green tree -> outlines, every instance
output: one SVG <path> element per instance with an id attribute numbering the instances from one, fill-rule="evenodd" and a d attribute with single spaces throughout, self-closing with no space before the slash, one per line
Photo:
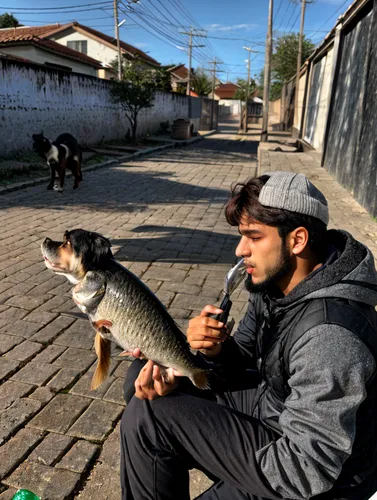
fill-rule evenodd
<path id="1" fill-rule="evenodd" d="M 272 57 L 272 70 L 274 79 L 283 83 L 289 80 L 296 74 L 297 68 L 297 62 L 299 42 L 299 33 L 295 34 L 289 34 L 279 37 L 275 45 Z M 304 35 L 303 39 L 302 50 L 302 58 L 301 65 L 310 55 L 315 47 L 311 40 L 307 39 Z"/>
<path id="2" fill-rule="evenodd" d="M 113 101 L 121 105 L 131 126 L 131 135 L 132 143 L 136 144 L 136 138 L 138 119 L 138 115 L 141 109 L 153 107 L 154 95 L 157 88 L 156 79 L 153 70 L 136 69 L 133 64 L 129 64 L 125 67 L 124 74 L 124 80 L 120 81 L 113 81 L 110 91 Z"/>
<path id="3" fill-rule="evenodd" d="M 246 93 L 248 84 L 247 80 L 239 78 L 238 78 L 236 83 L 240 88 L 236 91 L 235 95 L 235 99 L 243 100 L 243 102 L 246 98 Z M 255 80 L 251 78 L 250 80 L 249 91 L 249 100 L 252 98 L 253 94 L 257 88 Z"/>
<path id="4" fill-rule="evenodd" d="M 0 15 L 0 29 L 8 28 L 17 27 L 20 25 L 19 21 L 11 14 L 7 13 L 3 13 L 5 14 Z"/>
<path id="5" fill-rule="evenodd" d="M 292 78 L 297 73 L 297 63 L 299 39 L 299 34 L 289 34 L 278 38 L 274 45 L 272 57 L 271 82 L 270 87 L 270 95 L 269 97 L 271 101 L 278 99 L 281 95 L 282 88 L 284 83 Z M 316 46 L 308 39 L 304 36 L 303 40 L 302 55 L 302 63 L 308 58 Z M 263 96 L 264 78 L 264 70 L 262 69 L 258 78 L 258 87 L 260 95 Z"/>
<path id="6" fill-rule="evenodd" d="M 210 79 L 207 75 L 202 68 L 198 68 L 197 70 L 193 71 L 192 85 L 191 86 L 192 90 L 201 97 L 204 96 L 208 96 L 212 91 L 212 84 Z"/>
<path id="7" fill-rule="evenodd" d="M 155 81 L 156 89 L 167 92 L 171 92 L 171 76 L 166 68 L 154 68 L 146 66 L 140 59 L 136 57 L 131 61 L 123 54 L 122 55 L 123 80 L 127 78 L 127 73 L 130 67 L 138 71 L 147 73 L 150 79 Z M 118 74 L 118 58 L 116 58 L 110 62 L 110 66 L 114 69 L 115 73 Z"/>

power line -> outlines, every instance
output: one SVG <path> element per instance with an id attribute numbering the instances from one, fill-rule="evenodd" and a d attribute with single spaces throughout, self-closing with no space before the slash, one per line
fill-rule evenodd
<path id="1" fill-rule="evenodd" d="M 49 10 L 61 10 L 78 8 L 85 7 L 91 7 L 96 5 L 111 4 L 111 1 L 107 0 L 99 2 L 86 4 L 76 5 L 65 6 L 53 7 L 38 7 L 26 8 L 28 7 L 23 8 L 19 7 L 20 8 L 14 7 L 8 7 L 0 6 L 0 9 L 8 9 L 14 11 L 31 11 L 40 10 L 44 11 Z"/>
<path id="2" fill-rule="evenodd" d="M 53 13 L 49 12 L 45 12 L 43 11 L 34 13 L 29 11 L 17 11 L 14 13 L 18 16 L 19 16 L 23 14 L 28 15 L 39 15 L 43 14 L 48 15 L 55 14 L 53 15 L 60 14 L 76 13 L 87 12 L 93 12 L 93 10 L 102 10 L 102 8 L 100 7 L 95 7 L 93 8 L 87 8 L 76 10 L 62 10 L 54 11 Z M 4 9 L 5 11 L 10 10 L 9 7 L 0 7 L 0 10 Z"/>
<path id="3" fill-rule="evenodd" d="M 279 26 L 276 30 L 277 31 L 279 31 L 281 27 L 282 26 L 289 9 L 292 4 L 288 2 L 282 19 Z M 294 6 L 293 9 L 294 11 Z M 289 24 L 289 21 L 288 22 Z"/>
<path id="4" fill-rule="evenodd" d="M 349 0 L 345 0 L 340 6 L 325 22 L 318 30 L 314 32 L 311 36 L 313 36 L 321 30 L 327 23 L 338 11 L 342 9 L 347 2 L 349 2 Z"/>
<path id="5" fill-rule="evenodd" d="M 180 36 L 180 34 L 175 32 L 171 35 L 165 31 L 163 31 L 153 23 L 149 21 L 142 16 L 137 9 L 129 8 L 131 7 L 127 6 L 128 13 L 133 14 L 140 20 L 144 23 L 148 25 L 153 31 L 152 32 L 144 26 L 137 23 L 141 27 L 151 34 L 155 36 L 155 32 L 159 33 L 160 37 L 156 36 L 161 40 L 167 39 L 169 42 L 173 42 L 175 48 L 177 48 L 177 44 L 180 45 L 187 40 L 182 37 L 177 39 L 177 35 Z M 193 56 L 198 62 L 203 63 L 204 61 L 204 56 L 201 54 L 196 54 L 196 52 Z M 125 6 L 124 2 L 121 2 L 123 6 Z M 153 18 L 156 19 L 159 23 L 159 19 Z"/>
<path id="6" fill-rule="evenodd" d="M 301 13 L 300 10 L 299 11 L 296 18 L 291 26 L 290 30 L 288 31 L 291 32 L 292 32 L 293 28 L 297 22 L 299 18 Z"/>
<path id="7" fill-rule="evenodd" d="M 277 10 L 275 14 L 274 13 L 274 17 L 273 21 L 274 23 L 280 11 L 283 1 L 284 0 L 280 0 L 280 2 Z"/>

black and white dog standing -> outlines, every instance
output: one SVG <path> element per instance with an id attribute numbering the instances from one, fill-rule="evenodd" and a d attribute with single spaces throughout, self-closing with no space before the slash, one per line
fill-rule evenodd
<path id="1" fill-rule="evenodd" d="M 51 176 L 51 180 L 46 189 L 54 189 L 62 193 L 64 188 L 65 173 L 66 169 L 71 170 L 74 177 L 74 183 L 73 188 L 77 189 L 82 178 L 81 168 L 82 156 L 82 151 L 76 139 L 70 133 L 64 133 L 58 136 L 56 140 L 52 141 L 45 137 L 42 130 L 41 134 L 32 134 L 33 144 L 33 151 L 39 154 L 42 158 L 46 159 L 50 168 Z M 56 173 L 58 174 L 59 180 L 59 184 L 55 184 Z"/>

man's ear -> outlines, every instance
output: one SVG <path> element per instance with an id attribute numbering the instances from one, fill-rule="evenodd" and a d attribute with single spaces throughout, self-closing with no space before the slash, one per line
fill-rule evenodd
<path id="1" fill-rule="evenodd" d="M 309 235 L 308 230 L 304 227 L 299 227 L 290 233 L 289 239 L 291 247 L 292 254 L 298 255 L 302 253 L 308 246 L 309 239 Z"/>

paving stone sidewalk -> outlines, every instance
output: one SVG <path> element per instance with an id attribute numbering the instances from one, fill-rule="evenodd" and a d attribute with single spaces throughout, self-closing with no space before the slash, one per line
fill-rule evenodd
<path id="1" fill-rule="evenodd" d="M 79 227 L 99 232 L 111 238 L 116 258 L 144 280 L 162 301 L 182 327 L 208 303 L 215 303 L 219 300 L 225 274 L 234 262 L 234 251 L 237 241 L 237 230 L 228 226 L 222 214 L 231 183 L 256 175 L 256 137 L 235 135 L 238 123 L 230 121 L 223 126 L 220 133 L 184 149 L 169 151 L 86 173 L 79 192 L 73 191 L 69 181 L 63 194 L 47 191 L 44 186 L 36 186 L 0 196 L 0 223 L 2 228 L 0 248 L 0 500 L 10 499 L 18 488 L 30 489 L 45 499 L 118 500 L 120 496 L 119 475 L 119 421 L 124 408 L 122 387 L 128 366 L 128 361 L 112 360 L 111 377 L 96 391 L 90 391 L 90 382 L 95 366 L 96 356 L 92 349 L 94 334 L 88 322 L 70 315 L 76 311 L 71 298 L 71 285 L 45 268 L 40 252 L 40 243 L 46 236 L 60 240 L 65 230 Z M 233 311 L 236 321 L 242 316 L 247 298 L 246 292 L 238 291 L 235 297 Z M 192 498 L 197 495 L 210 483 L 194 470 L 192 477 Z"/>
<path id="2" fill-rule="evenodd" d="M 236 136 L 237 120 L 222 125 L 220 133 L 184 149 L 170 151 L 86 173 L 80 192 L 74 192 L 68 184 L 64 194 L 46 191 L 44 186 L 38 186 L 3 195 L 0 199 L 2 236 L 0 248 L 0 500 L 9 500 L 19 487 L 31 489 L 45 499 L 116 500 L 120 498 L 119 473 L 119 421 L 124 408 L 122 386 L 128 367 L 128 361 L 113 360 L 110 378 L 96 391 L 90 391 L 90 380 L 95 367 L 95 355 L 92 349 L 94 334 L 88 322 L 71 316 L 76 311 L 70 295 L 71 285 L 63 278 L 53 275 L 41 262 L 40 243 L 45 236 L 60 239 L 64 230 L 80 227 L 102 233 L 111 238 L 116 257 L 146 282 L 165 304 L 174 318 L 185 328 L 189 318 L 197 314 L 206 303 L 216 303 L 220 297 L 224 274 L 234 262 L 234 251 L 238 238 L 236 229 L 228 226 L 222 213 L 232 183 L 256 175 L 257 128 L 245 136 Z M 377 257 L 377 224 L 357 202 L 320 167 L 315 154 L 268 151 L 277 147 L 290 150 L 277 141 L 260 147 L 259 171 L 286 169 L 304 173 L 327 195 L 330 205 L 330 226 L 345 228 L 369 246 Z M 191 495 L 194 499 L 210 482 L 194 470 L 191 476 Z M 246 292 L 238 291 L 235 296 L 233 311 L 236 321 L 242 317 L 247 299 Z"/>

